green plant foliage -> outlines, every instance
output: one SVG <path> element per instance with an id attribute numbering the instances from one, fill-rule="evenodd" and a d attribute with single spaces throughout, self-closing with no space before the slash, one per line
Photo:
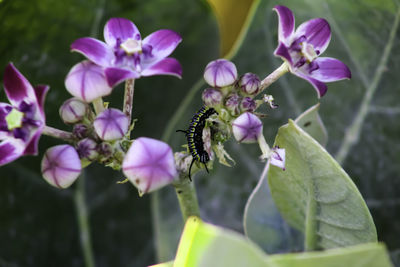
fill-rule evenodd
<path id="1" fill-rule="evenodd" d="M 286 149 L 286 172 L 274 166 L 270 167 L 267 174 L 272 196 L 279 210 L 291 226 L 303 232 L 305 236 L 305 250 L 326 249 L 377 241 L 376 230 L 370 213 L 360 193 L 350 178 L 333 158 L 315 140 L 292 121 L 290 120 L 288 125 L 282 126 L 279 130 L 274 144 Z"/>
<path id="2" fill-rule="evenodd" d="M 328 141 L 328 134 L 324 125 L 318 113 L 319 108 L 321 104 L 318 103 L 307 110 L 300 115 L 295 121 L 295 123 L 311 136 L 320 144 L 325 147 Z"/>

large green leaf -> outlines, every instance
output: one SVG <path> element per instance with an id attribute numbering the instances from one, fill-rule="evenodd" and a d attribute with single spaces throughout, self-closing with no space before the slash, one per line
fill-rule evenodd
<path id="1" fill-rule="evenodd" d="M 311 107 L 301 114 L 295 121 L 295 123 L 311 136 L 323 146 L 325 147 L 328 141 L 328 134 L 322 121 L 318 113 L 318 112 L 320 105 L 319 103 Z"/>
<path id="2" fill-rule="evenodd" d="M 281 127 L 274 143 L 286 150 L 286 172 L 272 165 L 267 174 L 272 196 L 279 210 L 290 225 L 303 232 L 305 236 L 305 250 L 326 249 L 377 241 L 376 230 L 370 213 L 360 193 L 350 178 L 333 158 L 310 136 L 292 121 L 290 119 L 289 124 Z"/>

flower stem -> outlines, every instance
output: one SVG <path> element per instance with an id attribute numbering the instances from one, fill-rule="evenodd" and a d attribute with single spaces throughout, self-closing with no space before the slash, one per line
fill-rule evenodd
<path id="1" fill-rule="evenodd" d="M 95 262 L 93 253 L 90 233 L 89 218 L 87 207 L 85 200 L 85 177 L 82 173 L 78 180 L 74 195 L 74 201 L 77 214 L 78 223 L 80 234 L 81 247 L 84 258 L 85 266 L 88 267 L 95 267 Z"/>
<path id="2" fill-rule="evenodd" d="M 49 126 L 45 126 L 43 129 L 42 134 L 54 137 L 55 138 L 61 139 L 66 141 L 71 142 L 74 140 L 74 137 L 72 133 L 57 129 Z"/>
<path id="3" fill-rule="evenodd" d="M 259 93 L 257 94 L 259 94 L 273 83 L 279 79 L 282 75 L 289 71 L 289 66 L 285 61 L 283 64 L 262 80 Z"/>
<path id="4" fill-rule="evenodd" d="M 128 116 L 129 120 L 129 122 L 131 122 L 132 114 L 133 103 L 134 91 L 134 84 L 135 80 L 133 79 L 127 79 L 125 83 L 124 103 L 123 108 L 123 112 Z"/>
<path id="5" fill-rule="evenodd" d="M 196 192 L 194 185 L 194 183 L 189 181 L 187 178 L 176 183 L 174 183 L 174 185 L 177 195 L 179 201 L 180 207 L 183 217 L 184 223 L 191 216 L 195 216 L 200 217 L 200 213 L 198 203 Z"/>
<path id="6" fill-rule="evenodd" d="M 94 109 L 96 114 L 98 114 L 105 110 L 103 101 L 101 97 L 98 98 L 93 101 L 93 103 Z"/>

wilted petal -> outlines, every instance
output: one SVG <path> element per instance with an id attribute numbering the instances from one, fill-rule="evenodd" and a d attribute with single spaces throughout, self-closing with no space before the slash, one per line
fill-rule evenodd
<path id="1" fill-rule="evenodd" d="M 332 82 L 344 79 L 351 79 L 351 72 L 347 66 L 342 62 L 334 58 L 322 57 L 314 60 L 314 62 L 318 64 L 318 68 L 310 73 L 311 77 L 323 82 Z"/>
<path id="2" fill-rule="evenodd" d="M 140 194 L 142 194 L 154 191 L 172 182 L 177 173 L 173 153 L 169 145 L 159 140 L 142 137 L 135 140 L 128 151 L 123 163 L 123 172 L 127 177 L 139 190 Z"/>
<path id="3" fill-rule="evenodd" d="M 141 40 L 140 34 L 137 28 L 134 23 L 127 19 L 123 18 L 111 18 L 106 24 L 104 28 L 104 38 L 106 42 L 109 46 L 114 47 L 121 44 L 126 40 L 130 38 L 137 40 Z M 116 43 L 119 42 L 119 44 Z"/>
<path id="4" fill-rule="evenodd" d="M 290 65 L 293 65 L 292 59 L 289 52 L 288 48 L 286 47 L 284 43 L 280 42 L 278 46 L 274 52 L 274 55 L 277 56 L 281 57 L 282 59 L 287 60 Z"/>
<path id="5" fill-rule="evenodd" d="M 74 96 L 86 102 L 91 102 L 97 98 L 108 95 L 112 92 L 112 88 L 108 85 L 103 69 L 99 66 L 89 61 L 84 61 L 75 65 L 68 74 L 65 81 L 65 85 L 68 91 Z"/>
<path id="6" fill-rule="evenodd" d="M 180 64 L 176 59 L 172 58 L 165 58 L 152 66 L 143 70 L 141 73 L 142 76 L 164 75 L 170 75 L 175 76 L 179 78 L 181 78 L 182 72 L 182 68 Z"/>
<path id="7" fill-rule="evenodd" d="M 315 51 L 319 51 L 318 55 L 323 53 L 326 49 L 329 44 L 331 36 L 331 32 L 330 27 L 328 23 L 325 19 L 320 18 L 316 18 L 305 22 L 300 25 L 296 30 L 294 37 L 296 39 L 302 36 L 306 36 L 306 42 L 313 45 Z"/>
<path id="8" fill-rule="evenodd" d="M 126 69 L 109 67 L 111 68 L 105 68 L 105 75 L 107 80 L 108 86 L 113 87 L 119 83 L 124 81 L 128 79 L 134 79 L 140 77 L 140 76 L 141 75 L 134 71 Z"/>
<path id="9" fill-rule="evenodd" d="M 278 34 L 279 42 L 282 42 L 288 46 L 290 45 L 291 39 L 290 41 L 292 35 L 294 31 L 295 21 L 294 15 L 290 9 L 284 6 L 277 5 L 272 9 L 277 12 L 278 18 L 279 19 Z"/>
<path id="10" fill-rule="evenodd" d="M 253 143 L 258 141 L 259 137 L 262 133 L 263 128 L 261 120 L 255 115 L 251 113 L 247 112 L 241 115 L 233 121 L 232 126 L 233 133 L 235 138 L 238 142 L 247 143 Z"/>
<path id="11" fill-rule="evenodd" d="M 82 168 L 78 153 L 72 146 L 68 145 L 59 145 L 51 148 L 47 150 L 43 158 L 41 165 L 42 174 L 46 181 L 53 186 L 60 188 L 66 188 L 70 186 L 78 177 L 80 173 Z"/>
<path id="12" fill-rule="evenodd" d="M 225 59 L 219 59 L 209 63 L 206 67 L 204 73 L 204 79 L 210 86 L 215 87 L 222 87 L 227 86 L 232 84 L 236 81 L 237 75 L 237 70 L 235 64 Z"/>
<path id="13" fill-rule="evenodd" d="M 71 45 L 71 50 L 78 52 L 82 54 L 91 61 L 98 65 L 106 67 L 111 65 L 115 58 L 114 54 L 111 48 L 106 44 L 94 38 L 85 37 L 75 40 Z"/>
<path id="14" fill-rule="evenodd" d="M 17 139 L 11 138 L 13 139 L 8 139 L 0 143 L 0 166 L 4 165 L 13 161 L 22 156 L 23 152 L 25 148 L 25 145 L 23 141 L 19 139 Z"/>
<path id="15" fill-rule="evenodd" d="M 143 40 L 143 47 L 150 46 L 148 53 L 143 53 L 142 62 L 144 66 L 148 65 L 152 65 L 152 62 L 156 62 L 167 57 L 174 51 L 177 46 L 182 40 L 181 36 L 177 33 L 171 30 L 163 29 L 152 33 Z"/>
<path id="16" fill-rule="evenodd" d="M 285 149 L 279 148 L 280 147 L 276 147 L 272 149 L 272 152 L 270 158 L 270 164 L 278 167 L 282 169 L 283 170 L 285 170 Z"/>
<path id="17" fill-rule="evenodd" d="M 29 82 L 18 70 L 12 63 L 9 63 L 5 69 L 3 81 L 6 94 L 10 102 L 14 106 L 19 106 L 20 101 L 29 99 L 32 103 L 36 102 L 36 97 L 33 88 Z"/>
<path id="18" fill-rule="evenodd" d="M 316 79 L 311 77 L 312 76 L 305 75 L 299 72 L 294 72 L 295 75 L 306 80 L 313 85 L 313 86 L 316 90 L 319 98 L 323 96 L 324 96 L 327 91 L 327 85 L 324 83 Z"/>
<path id="19" fill-rule="evenodd" d="M 117 109 L 111 108 L 107 109 L 98 115 L 94 121 L 93 125 L 96 132 L 99 137 L 103 140 L 109 141 L 119 139 L 123 137 L 127 133 L 129 125 L 129 118 L 121 111 Z"/>

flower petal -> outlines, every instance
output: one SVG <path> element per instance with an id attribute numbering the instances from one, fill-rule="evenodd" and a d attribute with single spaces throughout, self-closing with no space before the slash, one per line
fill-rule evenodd
<path id="1" fill-rule="evenodd" d="M 39 109 L 40 112 L 44 120 L 45 117 L 44 110 L 44 104 L 46 95 L 49 89 L 49 86 L 45 85 L 37 85 L 34 89 L 37 100 L 38 105 Z"/>
<path id="2" fill-rule="evenodd" d="M 36 102 L 36 97 L 33 88 L 29 82 L 18 70 L 12 63 L 9 63 L 5 69 L 3 81 L 6 94 L 10 102 L 14 106 L 18 106 L 21 101 L 28 99 L 32 102 Z"/>
<path id="3" fill-rule="evenodd" d="M 344 79 L 350 79 L 351 77 L 351 72 L 347 66 L 342 62 L 334 58 L 325 57 L 321 57 L 314 60 L 318 65 L 319 68 L 311 72 L 310 76 L 320 81 L 325 82 L 332 82 Z"/>
<path id="4" fill-rule="evenodd" d="M 142 65 L 143 69 L 165 58 L 171 54 L 182 40 L 180 35 L 174 31 L 166 29 L 162 29 L 152 33 L 143 40 L 143 47 L 144 51 L 142 54 Z M 146 49 L 150 50 L 146 54 Z"/>
<path id="5" fill-rule="evenodd" d="M 42 132 L 43 127 L 42 125 L 33 136 L 29 142 L 26 146 L 24 151 L 23 154 L 24 155 L 37 155 L 38 153 L 38 143 L 41 136 L 41 132 Z"/>
<path id="6" fill-rule="evenodd" d="M 114 54 L 111 48 L 106 44 L 94 38 L 85 37 L 75 40 L 71 45 L 71 50 L 82 54 L 90 60 L 98 65 L 106 67 L 111 65 L 115 58 Z"/>
<path id="7" fill-rule="evenodd" d="M 141 38 L 140 33 L 134 23 L 127 19 L 123 18 L 111 18 L 106 24 L 104 28 L 104 38 L 106 43 L 113 48 L 119 45 L 129 38 L 132 38 L 136 40 L 140 40 Z"/>
<path id="8" fill-rule="evenodd" d="M 284 60 L 288 61 L 291 67 L 293 64 L 292 59 L 291 57 L 288 49 L 284 43 L 280 42 L 277 48 L 275 49 L 274 54 L 275 56 L 279 56 L 280 57 Z"/>
<path id="9" fill-rule="evenodd" d="M 288 8 L 284 6 L 277 5 L 272 9 L 277 12 L 279 22 L 278 31 L 278 40 L 288 46 L 290 45 L 291 38 L 290 37 L 294 34 L 295 19 L 293 14 L 291 10 Z"/>
<path id="10" fill-rule="evenodd" d="M 327 91 L 327 85 L 324 83 L 312 77 L 299 72 L 293 72 L 295 75 L 301 78 L 306 80 L 313 85 L 313 87 L 317 90 L 318 98 L 320 98 L 325 95 L 325 94 Z"/>
<path id="11" fill-rule="evenodd" d="M 91 102 L 97 98 L 103 96 L 108 95 L 112 92 L 112 88 L 108 85 L 103 69 L 99 66 L 89 61 L 82 61 L 74 66 L 70 71 L 67 76 L 65 81 L 65 85 L 68 91 L 74 96 L 86 102 Z"/>
<path id="12" fill-rule="evenodd" d="M 132 79 L 140 77 L 140 74 L 134 71 L 126 69 L 118 68 L 106 68 L 105 71 L 104 70 L 108 85 L 111 87 L 113 87 L 121 82 L 122 82 L 128 79 Z"/>
<path id="13" fill-rule="evenodd" d="M 299 39 L 302 35 L 306 37 L 307 43 L 312 44 L 318 55 L 322 54 L 326 49 L 330 41 L 331 37 L 331 32 L 329 24 L 325 19 L 320 18 L 316 18 L 305 22 L 300 25 L 296 30 L 295 35 L 295 39 Z"/>
<path id="14" fill-rule="evenodd" d="M 13 161 L 22 156 L 25 146 L 22 140 L 18 139 L 11 138 L 4 141 L 0 143 L 0 166 L 4 165 Z"/>
<path id="15" fill-rule="evenodd" d="M 182 68 L 179 62 L 174 58 L 165 58 L 152 66 L 142 71 L 141 74 L 143 76 L 164 75 L 170 75 L 175 76 L 179 78 L 181 78 L 182 72 Z"/>

